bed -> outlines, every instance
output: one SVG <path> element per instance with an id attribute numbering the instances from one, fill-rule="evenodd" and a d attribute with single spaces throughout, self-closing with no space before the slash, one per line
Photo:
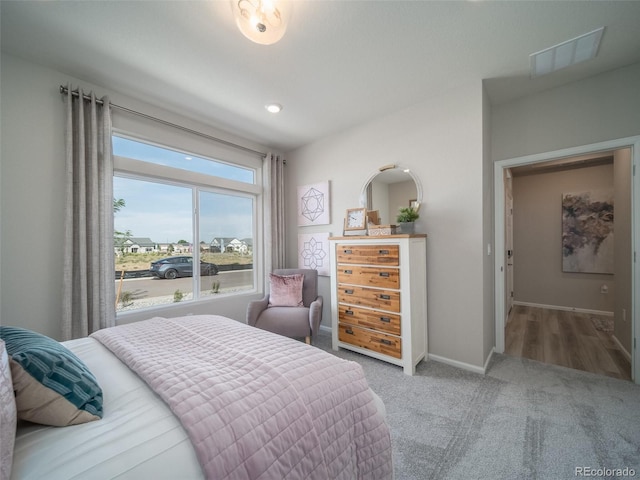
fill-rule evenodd
<path id="1" fill-rule="evenodd" d="M 71 426 L 55 427 L 24 422 L 18 425 L 13 454 L 11 479 L 104 479 L 111 478 L 198 479 L 392 479 L 391 442 L 382 402 L 368 387 L 360 366 L 303 343 L 260 330 L 221 316 L 195 315 L 174 319 L 158 318 L 102 330 L 89 337 L 62 343 L 86 365 L 102 388 L 103 412 L 101 419 Z"/>

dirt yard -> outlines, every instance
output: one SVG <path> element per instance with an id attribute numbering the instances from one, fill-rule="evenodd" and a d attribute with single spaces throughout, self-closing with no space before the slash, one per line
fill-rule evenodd
<path id="1" fill-rule="evenodd" d="M 131 253 L 129 254 L 123 254 L 115 257 L 115 270 L 120 271 L 124 270 L 129 271 L 148 270 L 152 261 L 171 256 L 182 256 L 179 254 L 173 255 L 169 255 L 165 253 Z M 201 260 L 206 262 L 213 263 L 217 265 L 226 265 L 237 264 L 244 265 L 253 263 L 253 259 L 252 255 L 244 255 L 237 253 L 202 253 Z"/>

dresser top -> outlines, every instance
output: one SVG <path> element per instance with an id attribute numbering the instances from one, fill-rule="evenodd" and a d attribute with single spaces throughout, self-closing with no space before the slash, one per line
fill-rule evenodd
<path id="1" fill-rule="evenodd" d="M 364 239 L 372 239 L 370 240 L 379 239 L 389 239 L 412 238 L 426 238 L 428 234 L 395 234 L 391 235 L 379 235 L 373 236 L 365 235 L 337 236 L 329 237 L 329 240 L 351 240 L 355 239 L 359 240 Z"/>

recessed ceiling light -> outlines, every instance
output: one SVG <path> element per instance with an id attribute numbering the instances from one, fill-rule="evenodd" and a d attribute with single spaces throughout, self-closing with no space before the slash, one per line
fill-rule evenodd
<path id="1" fill-rule="evenodd" d="M 568 66 L 594 58 L 598 51 L 600 41 L 605 27 L 601 28 L 530 55 L 531 76 L 536 77 L 557 71 Z"/>
<path id="2" fill-rule="evenodd" d="M 268 104 L 264 107 L 271 113 L 279 113 L 282 109 L 283 108 L 282 105 L 275 103 L 270 103 L 272 104 Z"/>

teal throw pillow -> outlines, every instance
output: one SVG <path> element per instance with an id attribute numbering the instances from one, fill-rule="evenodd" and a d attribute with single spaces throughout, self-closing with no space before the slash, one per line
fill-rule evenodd
<path id="1" fill-rule="evenodd" d="M 62 344 L 46 336 L 23 328 L 2 326 L 0 330 L 0 336 L 5 342 L 7 352 L 10 356 L 11 372 L 16 399 L 18 418 L 46 425 L 63 426 L 79 424 L 100 419 L 103 415 L 103 394 L 97 380 L 82 361 Z"/>

